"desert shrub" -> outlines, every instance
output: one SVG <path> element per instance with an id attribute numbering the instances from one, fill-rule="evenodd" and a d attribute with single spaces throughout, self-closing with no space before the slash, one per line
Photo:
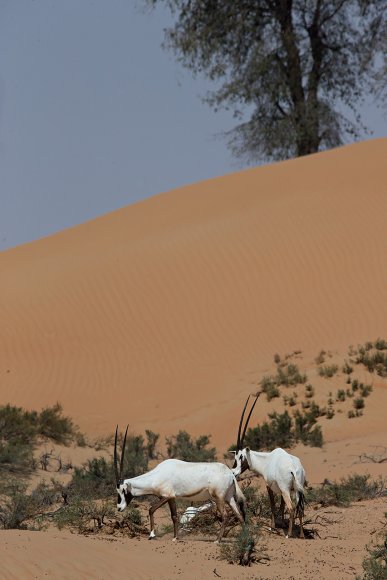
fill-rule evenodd
<path id="1" fill-rule="evenodd" d="M 337 392 L 336 400 L 342 402 L 344 402 L 346 398 L 345 390 L 341 389 L 340 388 Z"/>
<path id="2" fill-rule="evenodd" d="M 210 437 L 206 435 L 201 435 L 195 440 L 185 431 L 180 430 L 177 435 L 174 435 L 166 439 L 168 457 L 173 458 L 178 458 L 186 461 L 201 462 L 206 462 L 216 460 L 216 449 L 212 448 L 206 449 L 206 448 L 210 441 Z"/>
<path id="3" fill-rule="evenodd" d="M 245 445 L 250 447 L 252 449 L 272 449 L 277 446 L 286 447 L 290 447 L 293 443 L 292 420 L 288 412 L 286 411 L 281 414 L 274 412 L 269 414 L 270 423 L 265 422 L 261 425 L 248 429 L 245 438 Z"/>
<path id="4" fill-rule="evenodd" d="M 67 485 L 66 490 L 69 497 L 77 496 L 83 498 L 87 497 L 100 498 L 105 498 L 111 496 L 115 489 L 116 485 L 113 462 L 107 460 L 103 457 L 89 459 L 81 468 L 75 467 L 71 482 Z"/>
<path id="5" fill-rule="evenodd" d="M 343 479 L 339 482 L 329 482 L 318 488 L 308 487 L 306 495 L 306 500 L 311 503 L 318 503 L 324 506 L 328 506 L 332 505 L 346 507 L 352 502 L 367 499 L 373 499 L 377 497 L 385 497 L 387 493 L 384 480 L 380 478 L 379 480 L 370 480 L 370 475 L 361 475 L 355 474 Z"/>
<path id="6" fill-rule="evenodd" d="M 363 580 L 385 580 L 387 577 L 387 521 L 386 521 L 383 528 L 378 535 L 379 541 L 366 547 L 368 554 L 363 560 L 362 566 L 364 571 Z M 387 520 L 387 511 L 384 515 L 385 519 Z"/>
<path id="7" fill-rule="evenodd" d="M 159 438 L 159 434 L 157 434 L 152 431 L 147 429 L 146 432 L 145 430 L 147 440 L 146 445 L 147 454 L 149 459 L 156 459 L 157 455 L 155 451 L 156 445 Z"/>
<path id="8" fill-rule="evenodd" d="M 387 350 L 387 341 L 379 338 L 374 342 L 369 342 L 364 346 L 359 346 L 357 351 L 356 362 L 358 364 L 363 364 L 371 373 L 375 372 L 382 377 L 387 377 L 387 353 L 383 351 Z"/>
<path id="9" fill-rule="evenodd" d="M 373 389 L 371 385 L 364 385 L 362 382 L 359 386 L 360 393 L 362 397 L 367 397 L 371 393 Z"/>
<path id="10" fill-rule="evenodd" d="M 41 517 L 44 506 L 38 493 L 32 494 L 27 494 L 27 485 L 22 482 L 15 480 L 11 480 L 2 490 L 2 501 L 0 507 L 0 529 L 39 529 L 41 526 Z"/>
<path id="11" fill-rule="evenodd" d="M 70 503 L 63 507 L 54 514 L 54 521 L 60 530 L 65 527 L 76 530 L 81 533 L 100 530 L 105 523 L 105 518 L 112 517 L 115 513 L 113 506 L 109 500 L 104 500 L 96 501 L 92 499 L 87 499 L 77 496 L 75 496 Z"/>
<path id="12" fill-rule="evenodd" d="M 259 518 L 270 518 L 271 514 L 271 509 L 268 494 L 266 493 L 260 493 L 258 489 L 250 485 L 243 487 L 243 492 L 246 499 L 246 513 L 247 521 L 251 521 L 252 519 Z"/>
<path id="13" fill-rule="evenodd" d="M 300 372 L 297 365 L 293 363 L 288 363 L 284 368 L 278 367 L 277 372 L 276 380 L 278 385 L 290 386 L 291 385 L 303 384 L 306 383 L 307 377 L 305 373 Z"/>
<path id="14" fill-rule="evenodd" d="M 357 397 L 359 398 L 354 399 L 353 404 L 354 408 L 357 410 L 363 409 L 365 407 L 365 403 L 363 398 L 361 397 Z"/>
<path id="15" fill-rule="evenodd" d="M 282 363 L 277 365 L 277 375 L 263 376 L 259 384 L 262 392 L 266 393 L 267 399 L 269 401 L 274 398 L 280 396 L 279 387 L 282 386 L 288 386 L 306 383 L 307 378 L 306 374 L 300 372 L 297 365 L 293 363 L 283 364 Z"/>
<path id="16" fill-rule="evenodd" d="M 349 375 L 353 372 L 353 368 L 346 360 L 342 368 L 342 372 Z"/>
<path id="17" fill-rule="evenodd" d="M 22 474 L 27 474 L 33 470 L 35 466 L 35 462 L 33 456 L 33 447 L 31 443 L 24 443 L 17 440 L 13 441 L 0 441 L 0 481 L 5 478 L 11 475 Z"/>
<path id="18" fill-rule="evenodd" d="M 260 383 L 260 387 L 261 391 L 265 393 L 268 401 L 272 400 L 273 398 L 281 396 L 280 395 L 279 390 L 274 378 L 270 376 L 265 376 L 261 379 Z"/>
<path id="19" fill-rule="evenodd" d="M 256 450 L 271 450 L 277 447 L 282 447 L 289 448 L 293 446 L 298 442 L 302 442 L 306 445 L 322 447 L 323 443 L 323 439 L 321 427 L 316 425 L 317 419 L 321 414 L 319 406 L 313 401 L 312 401 L 308 410 L 302 413 L 297 409 L 293 414 L 292 418 L 286 409 L 282 414 L 275 412 L 269 414 L 270 421 L 248 429 L 245 438 L 245 445 Z M 230 451 L 234 448 L 230 446 Z"/>
<path id="20" fill-rule="evenodd" d="M 318 372 L 319 376 L 327 378 L 330 378 L 334 376 L 338 371 L 338 365 L 334 364 L 330 365 L 324 365 L 318 368 Z"/>
<path id="21" fill-rule="evenodd" d="M 274 398 L 276 398 L 280 396 L 280 393 L 278 388 L 275 384 L 271 384 L 267 386 L 267 387 L 264 391 L 266 394 L 267 400 L 270 401 Z"/>
<path id="22" fill-rule="evenodd" d="M 61 416 L 62 408 L 58 402 L 54 407 L 44 409 L 39 413 L 35 411 L 26 411 L 21 408 L 9 405 L 0 406 L 0 477 L 5 477 L 10 474 L 27 473 L 36 467 L 33 457 L 33 451 L 36 444 L 37 437 L 42 436 L 49 438 L 59 443 L 67 443 L 80 435 L 69 418 Z"/>
<path id="23" fill-rule="evenodd" d="M 48 407 L 43 409 L 38 416 L 36 430 L 37 428 L 37 434 L 44 436 L 60 444 L 68 444 L 75 436 L 76 430 L 72 421 L 70 418 L 62 416 L 62 407 L 58 402 L 52 407 Z"/>
<path id="24" fill-rule="evenodd" d="M 146 534 L 150 533 L 148 529 L 144 527 L 143 520 L 139 509 L 132 504 L 130 504 L 122 514 L 115 514 L 113 526 L 113 529 L 119 530 L 127 534 L 132 537 L 134 537 L 144 533 Z"/>
<path id="25" fill-rule="evenodd" d="M 244 566 L 249 566 L 253 562 L 269 558 L 264 552 L 265 546 L 258 543 L 256 532 L 246 524 L 236 535 L 231 542 L 226 543 L 224 542 L 220 544 L 220 558 L 223 559 L 232 564 L 238 564 Z"/>
<path id="26" fill-rule="evenodd" d="M 323 443 L 323 437 L 321 427 L 316 425 L 318 416 L 321 416 L 321 411 L 319 406 L 313 401 L 312 401 L 309 408 L 302 414 L 298 409 L 294 413 L 294 438 L 296 442 L 300 441 L 305 445 L 316 447 L 322 447 Z"/>

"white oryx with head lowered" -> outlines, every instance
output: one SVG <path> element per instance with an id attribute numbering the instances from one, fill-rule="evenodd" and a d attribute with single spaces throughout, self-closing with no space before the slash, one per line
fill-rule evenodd
<path id="1" fill-rule="evenodd" d="M 277 448 L 270 452 L 263 452 L 253 451 L 244 446 L 244 440 L 249 420 L 260 393 L 259 392 L 251 408 L 241 436 L 241 430 L 244 416 L 249 399 L 248 397 L 241 416 L 238 432 L 234 464 L 232 470 L 236 477 L 248 469 L 263 477 L 266 484 L 271 506 L 271 528 L 275 528 L 275 493 L 281 494 L 281 504 L 280 508 L 283 525 L 285 503 L 289 513 L 289 524 L 287 537 L 291 536 L 295 516 L 300 518 L 300 538 L 304 538 L 303 524 L 304 508 L 304 493 L 305 471 L 299 458 L 288 453 L 281 448 Z M 295 491 L 295 508 L 291 496 L 291 491 Z"/>
<path id="2" fill-rule="evenodd" d="M 124 455 L 128 426 L 125 433 L 120 460 L 120 468 L 118 468 L 117 445 L 118 425 L 115 436 L 114 455 L 114 462 L 118 496 L 117 509 L 122 512 L 135 496 L 154 495 L 161 499 L 149 509 L 150 523 L 150 539 L 155 538 L 154 521 L 154 512 L 168 502 L 174 527 L 174 540 L 177 540 L 178 526 L 176 504 L 176 498 L 185 498 L 192 501 L 213 500 L 220 513 L 222 522 L 217 541 L 220 541 L 223 535 L 227 519 L 226 504 L 228 504 L 241 523 L 245 524 L 245 499 L 231 470 L 225 465 L 221 463 L 199 463 L 187 462 L 175 459 L 168 459 L 163 461 L 152 470 L 142 475 L 127 479 L 123 478 Z"/>

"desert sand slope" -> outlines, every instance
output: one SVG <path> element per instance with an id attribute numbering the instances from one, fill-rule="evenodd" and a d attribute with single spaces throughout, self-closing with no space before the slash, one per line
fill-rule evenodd
<path id="1" fill-rule="evenodd" d="M 69 415 L 86 431 L 97 433 L 111 432 L 116 423 L 129 423 L 134 431 L 149 428 L 167 435 L 183 428 L 194 434 L 211 432 L 216 446 L 231 443 L 230 422 L 235 426 L 235 410 L 273 359 L 273 354 L 301 349 L 306 367 L 322 347 L 345 352 L 348 345 L 386 335 L 387 216 L 387 139 L 366 142 L 296 160 L 240 172 L 165 193 L 36 242 L 0 253 L 0 400 L 34 409 L 60 401 Z"/>

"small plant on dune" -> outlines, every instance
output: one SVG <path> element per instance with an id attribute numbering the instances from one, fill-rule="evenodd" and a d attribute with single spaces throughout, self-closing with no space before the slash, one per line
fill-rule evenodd
<path id="1" fill-rule="evenodd" d="M 323 364 L 325 361 L 326 354 L 327 354 L 325 350 L 321 350 L 318 355 L 317 355 L 315 359 L 315 363 L 318 365 Z"/>
<path id="2" fill-rule="evenodd" d="M 166 439 L 168 457 L 181 459 L 187 461 L 202 462 L 214 461 L 216 458 L 216 448 L 206 448 L 210 441 L 210 436 L 206 435 L 201 435 L 196 439 L 192 439 L 190 435 L 185 431 L 180 430 L 177 435 L 174 435 Z"/>
<path id="3" fill-rule="evenodd" d="M 354 398 L 353 405 L 355 409 L 355 410 L 359 410 L 364 408 L 365 406 L 364 398 L 360 397 L 355 399 Z"/>
<path id="4" fill-rule="evenodd" d="M 258 543 L 256 534 L 254 534 L 247 524 L 246 524 L 230 543 L 222 543 L 220 546 L 220 557 L 228 562 L 232 564 L 238 564 L 244 566 L 250 566 L 252 562 L 270 559 L 264 552 L 266 547 Z"/>
<path id="5" fill-rule="evenodd" d="M 348 375 L 348 376 L 353 372 L 353 368 L 346 360 L 342 368 L 342 371 L 343 373 Z"/>
<path id="6" fill-rule="evenodd" d="M 344 390 L 343 389 L 339 389 L 337 392 L 336 400 L 340 402 L 344 402 L 346 398 L 346 394 Z"/>
<path id="7" fill-rule="evenodd" d="M 330 365 L 324 365 L 318 368 L 318 372 L 319 376 L 327 378 L 332 378 L 338 371 L 338 365 L 334 364 Z"/>
<path id="8" fill-rule="evenodd" d="M 362 382 L 359 386 L 360 393 L 362 397 L 368 397 L 370 393 L 371 393 L 373 389 L 371 385 L 364 385 Z"/>
<path id="9" fill-rule="evenodd" d="M 259 383 L 261 392 L 266 393 L 267 399 L 269 401 L 274 398 L 280 396 L 279 387 L 282 386 L 294 386 L 306 383 L 307 377 L 305 373 L 301 373 L 297 365 L 293 363 L 279 363 L 277 366 L 277 375 L 264 376 Z"/>

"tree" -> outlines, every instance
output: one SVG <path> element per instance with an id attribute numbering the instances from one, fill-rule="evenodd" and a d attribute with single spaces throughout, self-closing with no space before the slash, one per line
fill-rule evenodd
<path id="1" fill-rule="evenodd" d="M 356 108 L 366 94 L 373 93 L 383 100 L 383 54 L 386 48 L 385 0 L 227 0 L 144 0 L 152 7 L 158 4 L 165 4 L 176 18 L 173 25 L 165 31 L 165 47 L 172 49 L 181 63 L 195 74 L 202 73 L 216 83 L 216 89 L 208 93 L 205 99 L 215 110 L 223 106 L 232 109 L 240 123 L 226 135 L 233 153 L 253 160 L 258 158 L 279 159 L 305 155 L 342 144 L 349 138 L 357 138 L 364 129 Z M 248 112 L 249 120 L 243 121 L 241 115 Z"/>

